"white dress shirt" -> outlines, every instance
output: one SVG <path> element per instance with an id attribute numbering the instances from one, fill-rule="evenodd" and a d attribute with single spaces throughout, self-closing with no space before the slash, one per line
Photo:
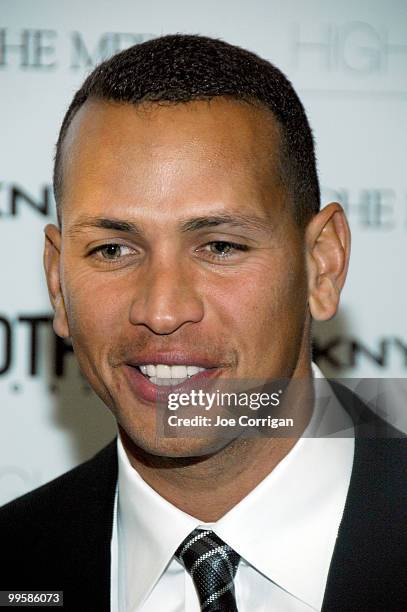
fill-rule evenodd
<path id="1" fill-rule="evenodd" d="M 163 498 L 146 483 L 131 465 L 118 435 L 118 482 L 116 492 L 111 549 L 111 612 L 200 612 L 199 602 L 191 577 L 173 555 L 180 544 L 193 529 L 201 527 L 211 529 L 242 557 L 234 580 L 238 612 L 302 612 L 321 609 L 330 564 L 348 490 L 353 463 L 354 441 L 352 420 L 338 403 L 328 414 L 335 414 L 336 431 L 348 430 L 346 436 L 323 435 L 328 413 L 325 402 L 321 400 L 320 386 L 316 390 L 316 399 L 312 417 L 305 433 L 273 471 L 233 508 L 215 523 L 204 523 L 180 510 Z M 324 379 L 321 371 L 313 365 L 314 378 Z M 317 384 L 327 385 L 325 379 Z"/>

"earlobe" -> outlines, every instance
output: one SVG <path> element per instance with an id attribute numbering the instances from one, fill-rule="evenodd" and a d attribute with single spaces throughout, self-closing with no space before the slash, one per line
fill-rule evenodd
<path id="1" fill-rule="evenodd" d="M 45 236 L 44 255 L 43 260 L 50 300 L 54 310 L 53 327 L 56 334 L 63 338 L 68 338 L 70 335 L 64 300 L 61 287 L 60 268 L 61 235 L 59 229 L 54 225 L 48 224 L 45 229 Z"/>
<path id="2" fill-rule="evenodd" d="M 312 317 L 317 320 L 327 320 L 335 316 L 339 303 L 340 293 L 345 282 L 348 266 L 350 251 L 350 232 L 344 211 L 338 203 L 331 203 L 317 214 L 308 225 L 306 233 L 307 265 L 309 300 L 309 305 Z"/>

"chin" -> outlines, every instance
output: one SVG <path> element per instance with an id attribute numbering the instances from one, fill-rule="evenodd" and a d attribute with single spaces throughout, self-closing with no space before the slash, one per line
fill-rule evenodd
<path id="1" fill-rule="evenodd" d="M 225 448 L 232 441 L 213 436 L 209 436 L 204 438 L 184 437 L 173 437 L 155 436 L 150 437 L 126 430 L 119 426 L 119 429 L 122 441 L 130 453 L 136 456 L 145 455 L 173 459 L 187 459 L 202 458 L 213 455 Z"/>

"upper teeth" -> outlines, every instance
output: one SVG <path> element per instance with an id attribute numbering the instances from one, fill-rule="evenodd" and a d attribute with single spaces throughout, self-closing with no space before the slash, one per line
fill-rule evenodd
<path id="1" fill-rule="evenodd" d="M 174 365 L 170 366 L 165 364 L 158 364 L 156 365 L 139 365 L 140 369 L 143 374 L 149 377 L 156 377 L 159 379 L 181 379 L 190 377 L 204 370 L 204 368 L 191 365 Z"/>

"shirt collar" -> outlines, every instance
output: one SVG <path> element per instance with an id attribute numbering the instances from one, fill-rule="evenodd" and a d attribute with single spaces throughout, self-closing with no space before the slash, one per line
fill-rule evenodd
<path id="1" fill-rule="evenodd" d="M 123 559 L 121 566 L 125 568 L 127 576 L 137 576 L 137 580 L 126 579 L 126 599 L 130 610 L 138 608 L 149 594 L 170 561 L 179 545 L 200 522 L 176 507 L 162 497 L 144 481 L 130 463 L 119 435 L 117 440 L 118 454 L 118 532 L 119 554 Z"/>
<path id="2" fill-rule="evenodd" d="M 352 435 L 345 437 L 315 437 L 326 425 L 325 403 L 321 401 L 324 378 L 319 369 L 313 365 L 313 379 L 320 379 L 316 392 L 316 399 L 312 417 L 304 435 L 269 475 L 238 504 L 211 527 L 215 533 L 240 554 L 244 560 L 282 588 L 314 608 L 321 608 L 332 553 L 346 498 L 353 462 L 353 428 L 350 418 L 339 404 L 335 408 L 338 429 L 348 429 Z M 128 576 L 137 576 L 137 580 L 126 580 L 126 597 L 130 609 L 135 609 L 142 604 L 170 562 L 177 547 L 194 528 L 205 524 L 180 510 L 163 498 L 146 483 L 131 465 L 118 435 L 118 526 L 119 548 Z"/>

